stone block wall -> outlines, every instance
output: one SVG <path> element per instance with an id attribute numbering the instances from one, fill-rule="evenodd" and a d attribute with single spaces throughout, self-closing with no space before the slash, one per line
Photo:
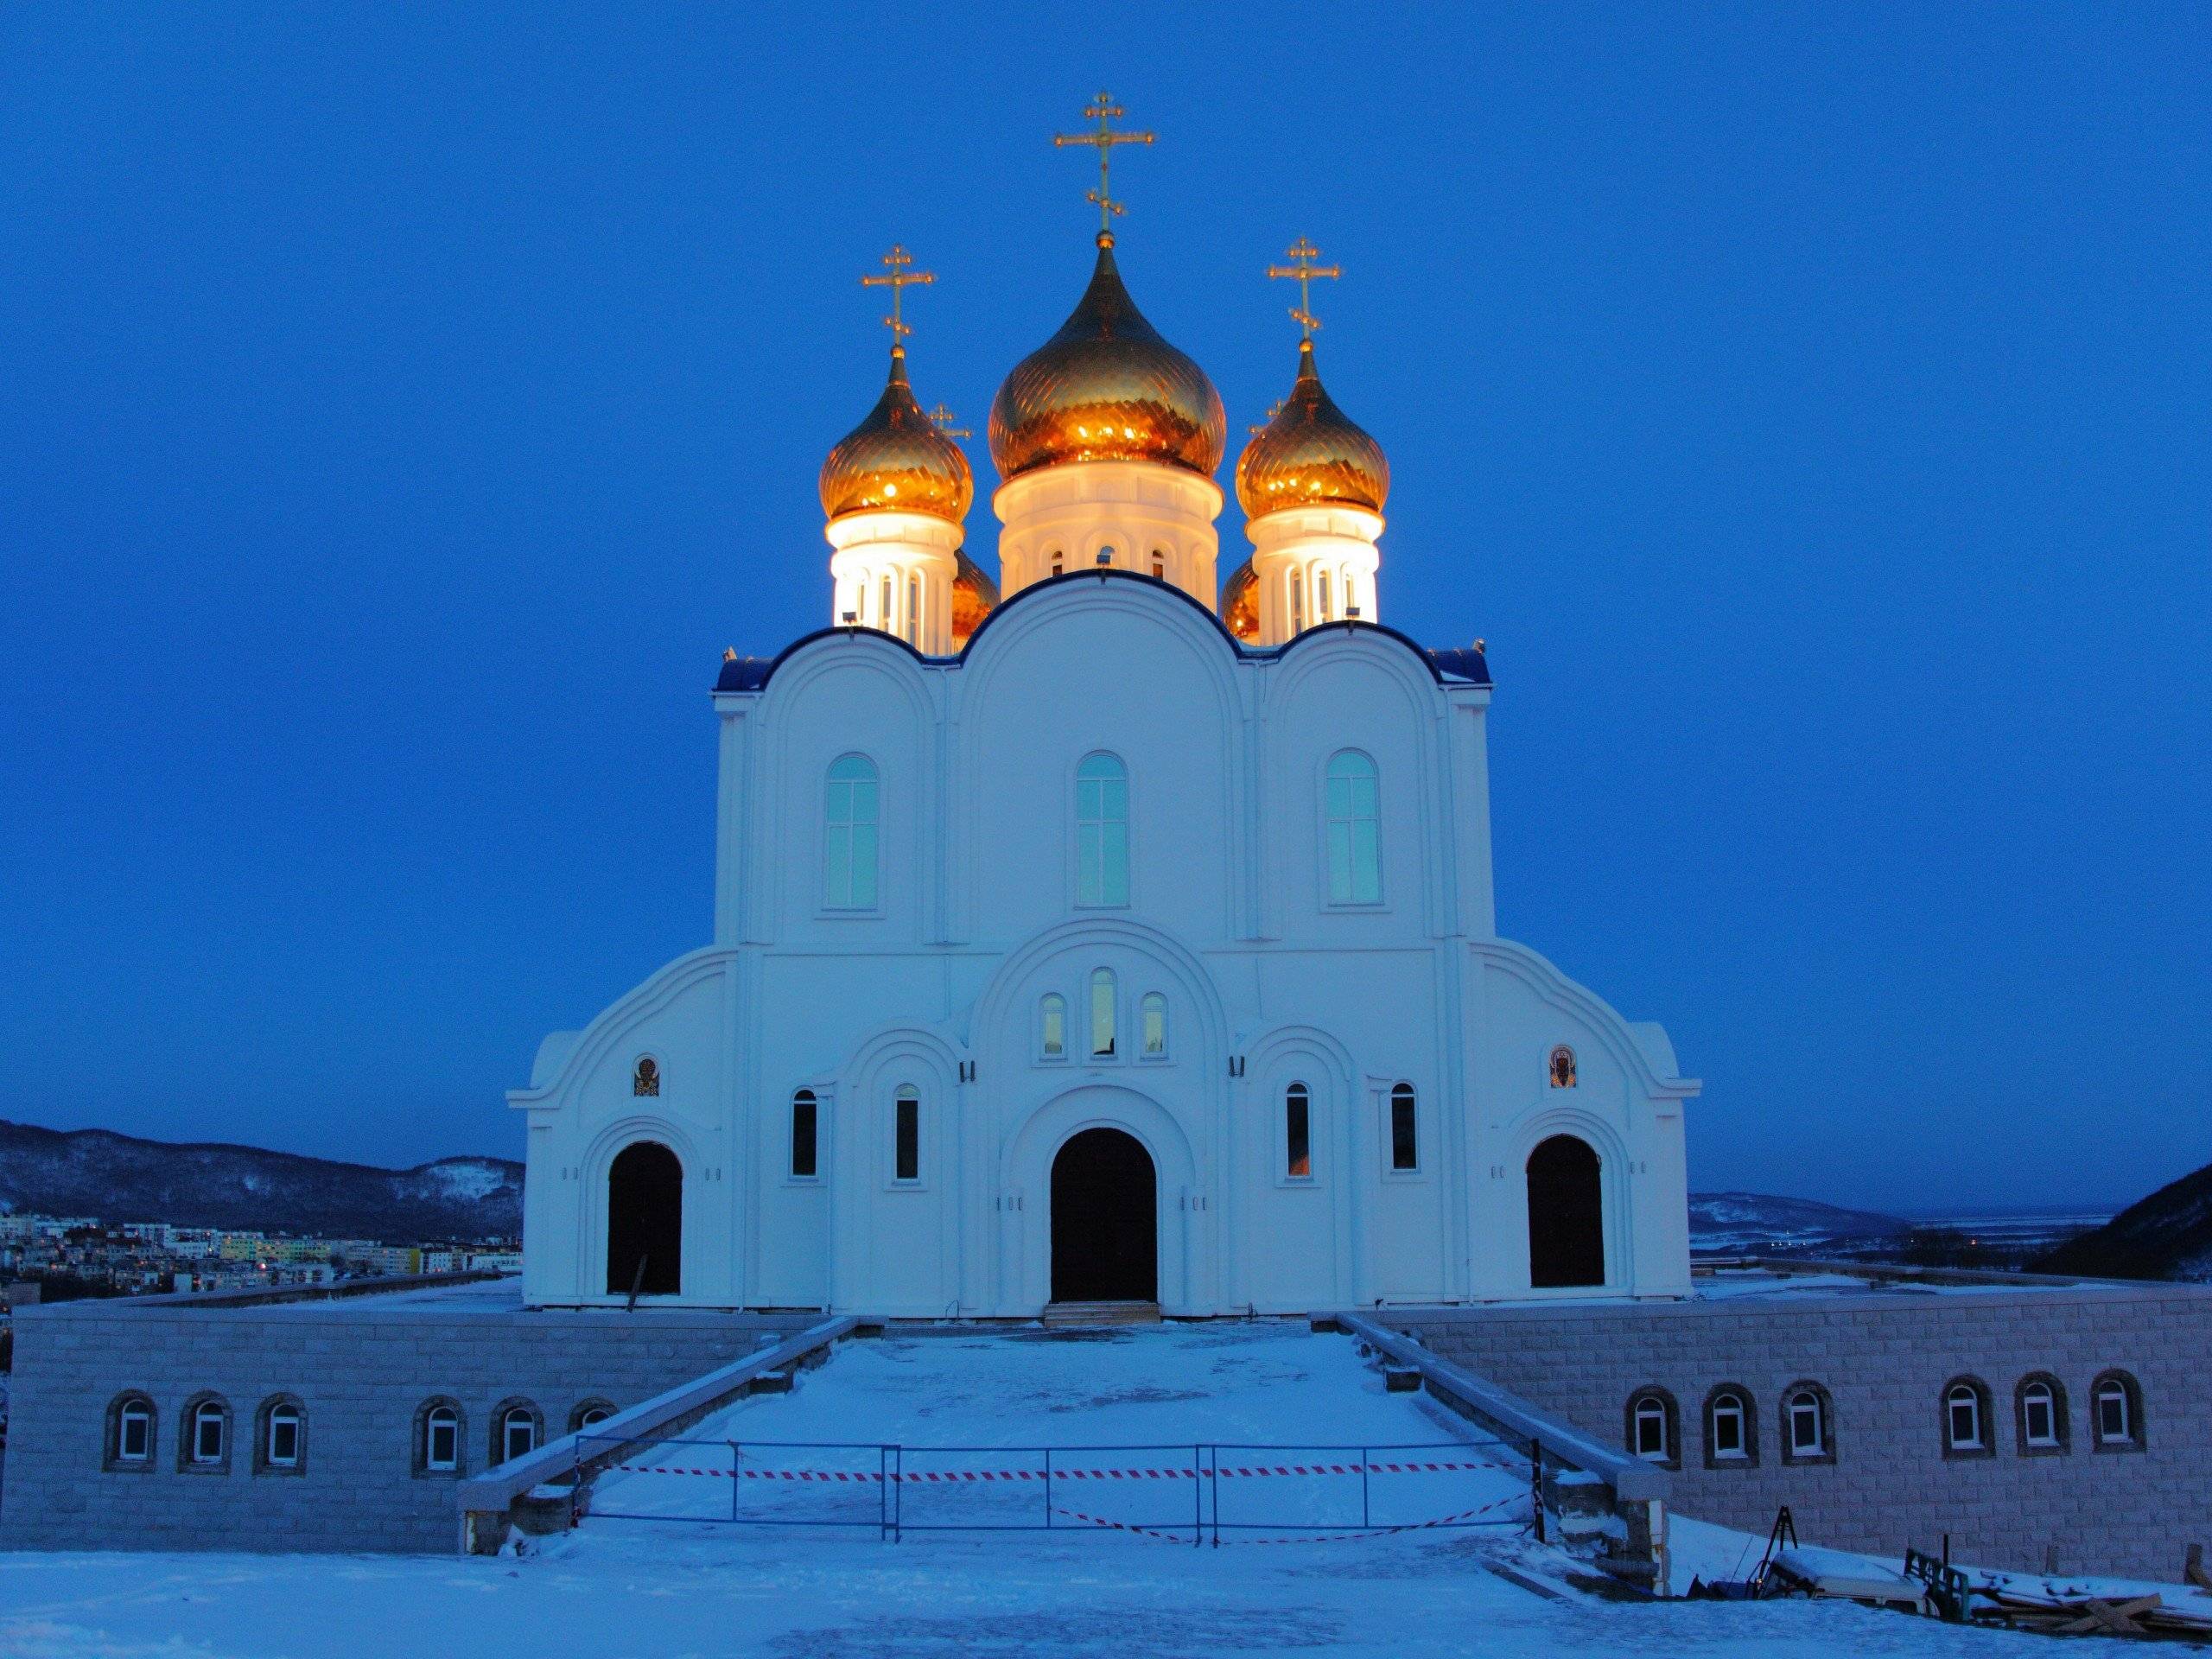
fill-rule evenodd
<path id="1" fill-rule="evenodd" d="M 1673 1303 L 1392 1310 L 1376 1318 L 1608 1444 L 1629 1449 L 1628 1402 L 1640 1389 L 1662 1388 L 1677 1407 L 1673 1510 L 1763 1535 L 1788 1504 L 1804 1541 L 1901 1558 L 1908 1545 L 1935 1553 L 1948 1532 L 1955 1559 L 1980 1565 L 2040 1569 L 2052 1549 L 2062 1569 L 2177 1579 L 2189 1541 L 2212 1543 L 2212 1290 L 2196 1286 L 2097 1286 L 1813 1291 Z M 1783 1394 L 1800 1381 L 1819 1383 L 1832 1401 L 1833 1462 L 1790 1464 L 1782 1459 Z M 2069 1432 L 2057 1452 L 2027 1450 L 2016 1423 L 2015 1388 L 2031 1373 L 2048 1373 L 2064 1385 Z M 2127 1372 L 2140 1387 L 2142 1449 L 2101 1447 L 2092 1421 L 2092 1382 L 2113 1369 Z M 1993 1403 L 1988 1455 L 1947 1456 L 1942 1403 L 1947 1384 L 1964 1376 L 1985 1383 Z M 1711 1390 L 1726 1382 L 1748 1396 L 1757 1421 L 1756 1459 L 1708 1460 L 1704 1405 Z"/>
<path id="2" fill-rule="evenodd" d="M 176 1299 L 68 1303 L 22 1313 L 17 1319 L 8 1454 L 0 1475 L 0 1548 L 452 1552 L 459 1547 L 455 1481 L 492 1463 L 494 1408 L 514 1397 L 536 1406 L 549 1440 L 568 1433 L 573 1410 L 588 1399 L 626 1408 L 753 1351 L 765 1332 L 803 1329 L 820 1316 L 758 1316 L 665 1310 L 540 1312 L 419 1303 L 396 1297 L 316 1304 L 220 1306 Z M 257 1469 L 256 1418 L 264 1401 L 280 1393 L 297 1399 L 307 1417 L 303 1456 L 296 1474 Z M 108 1410 L 124 1389 L 148 1395 L 157 1410 L 154 1455 L 143 1470 L 107 1467 Z M 203 1392 L 222 1396 L 232 1414 L 228 1459 L 214 1471 L 180 1467 L 185 1406 Z M 459 1474 L 416 1472 L 416 1414 L 433 1396 L 450 1396 L 464 1414 Z"/>

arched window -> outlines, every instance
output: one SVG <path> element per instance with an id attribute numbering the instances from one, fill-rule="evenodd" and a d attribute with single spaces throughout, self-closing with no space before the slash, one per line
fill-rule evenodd
<path id="1" fill-rule="evenodd" d="M 1627 1446 L 1639 1459 L 1670 1465 L 1677 1460 L 1678 1435 L 1674 1397 L 1662 1389 L 1646 1388 L 1630 1395 L 1627 1403 Z"/>
<path id="2" fill-rule="evenodd" d="M 110 1470 L 150 1471 L 154 1461 L 156 1436 L 156 1410 L 151 1400 L 143 1394 L 133 1392 L 122 1395 L 111 1402 L 107 1414 L 105 1464 Z"/>
<path id="3" fill-rule="evenodd" d="M 1946 1386 L 1943 1396 L 1944 1451 L 1949 1456 L 1986 1456 L 1994 1452 L 1993 1437 L 1991 1433 L 1986 1389 L 1973 1378 L 1957 1378 Z"/>
<path id="4" fill-rule="evenodd" d="M 1302 631 L 1305 626 L 1304 588 L 1303 573 L 1295 568 L 1287 573 L 1290 630 L 1292 635 Z"/>
<path id="5" fill-rule="evenodd" d="M 1066 1052 L 1066 1000 L 1057 992 L 1045 995 L 1040 1003 L 1040 1054 L 1046 1059 L 1065 1059 Z"/>
<path id="6" fill-rule="evenodd" d="M 1113 1057 L 1116 1052 L 1117 983 L 1115 974 L 1107 968 L 1095 969 L 1090 978 L 1090 1054 L 1096 1058 Z"/>
<path id="7" fill-rule="evenodd" d="M 2094 1432 L 2094 1450 L 2101 1452 L 2141 1450 L 2145 1444 L 2142 1394 L 2133 1377 L 2124 1371 L 2112 1370 L 2101 1374 L 2092 1384 L 2091 1396 Z"/>
<path id="8" fill-rule="evenodd" d="M 830 910 L 874 910 L 878 898 L 878 773 L 874 763 L 862 755 L 849 754 L 833 762 L 827 775 L 825 903 Z"/>
<path id="9" fill-rule="evenodd" d="M 658 1096 L 662 1084 L 658 1062 L 651 1056 L 644 1056 L 637 1060 L 633 1068 L 633 1096 Z"/>
<path id="10" fill-rule="evenodd" d="M 900 1085 L 894 1096 L 894 1179 L 900 1182 L 919 1181 L 919 1092 L 914 1085 Z"/>
<path id="11" fill-rule="evenodd" d="M 1141 1056 L 1148 1059 L 1163 1059 L 1167 1054 L 1167 1022 L 1166 1001 L 1163 994 L 1147 993 L 1141 1001 Z"/>
<path id="12" fill-rule="evenodd" d="M 1408 1083 L 1398 1083 L 1391 1090 L 1389 1103 L 1390 1160 L 1394 1171 L 1413 1171 L 1418 1169 L 1417 1100 L 1414 1087 Z"/>
<path id="13" fill-rule="evenodd" d="M 790 1173 L 794 1179 L 814 1179 L 818 1174 L 818 1103 L 813 1090 L 802 1089 L 794 1093 L 791 1104 Z"/>
<path id="14" fill-rule="evenodd" d="M 182 1415 L 183 1434 L 180 1446 L 180 1465 L 188 1470 L 208 1471 L 227 1468 L 230 1452 L 230 1409 L 219 1397 L 207 1395 L 188 1402 Z"/>
<path id="15" fill-rule="evenodd" d="M 1572 1135 L 1549 1136 L 1532 1150 L 1525 1170 L 1531 1288 L 1601 1287 L 1605 1281 L 1602 1173 L 1599 1155 L 1586 1142 Z"/>
<path id="16" fill-rule="evenodd" d="M 535 1407 L 526 1401 L 514 1400 L 503 1402 L 493 1413 L 491 1462 L 494 1465 L 528 1455 L 538 1446 L 542 1418 Z"/>
<path id="17" fill-rule="evenodd" d="M 1784 1393 L 1782 1408 L 1783 1460 L 1789 1463 L 1822 1462 L 1834 1459 L 1832 1409 L 1827 1392 L 1815 1383 L 1798 1383 Z"/>
<path id="18" fill-rule="evenodd" d="M 1568 1089 L 1577 1087 L 1577 1064 L 1573 1049 L 1560 1044 L 1551 1051 L 1548 1069 L 1549 1083 L 1552 1088 Z"/>
<path id="19" fill-rule="evenodd" d="M 1707 1463 L 1710 1465 L 1743 1466 L 1756 1462 L 1756 1419 L 1748 1393 L 1730 1384 L 1715 1389 L 1708 1396 L 1706 1410 Z"/>
<path id="20" fill-rule="evenodd" d="M 1316 612 L 1317 622 L 1326 622 L 1332 620 L 1332 589 L 1330 575 L 1325 569 L 1318 574 Z"/>
<path id="21" fill-rule="evenodd" d="M 449 1402 L 432 1401 L 417 1412 L 416 1465 L 419 1472 L 429 1474 L 457 1474 L 461 1471 L 462 1421 L 458 1408 Z"/>
<path id="22" fill-rule="evenodd" d="M 603 1399 L 594 1398 L 580 1402 L 572 1411 L 569 1421 L 571 1433 L 588 1433 L 615 1415 L 615 1408 L 611 1402 Z"/>
<path id="23" fill-rule="evenodd" d="M 1325 786 L 1329 902 L 1332 905 L 1371 905 L 1379 902 L 1378 784 L 1373 760 L 1357 750 L 1344 750 L 1333 756 L 1327 765 Z"/>
<path id="24" fill-rule="evenodd" d="M 1065 565 L 1064 556 L 1059 550 L 1054 549 L 1049 552 L 1049 576 L 1056 578 L 1064 575 Z"/>
<path id="25" fill-rule="evenodd" d="M 1166 580 L 1166 560 L 1164 550 L 1155 549 L 1152 554 L 1151 574 L 1155 580 Z"/>
<path id="26" fill-rule="evenodd" d="M 269 1473 L 296 1473 L 303 1466 L 305 1446 L 305 1412 L 296 1399 L 280 1395 L 264 1402 L 259 1413 L 260 1425 L 257 1437 L 256 1465 L 258 1471 Z"/>
<path id="27" fill-rule="evenodd" d="M 661 1143 L 644 1140 L 624 1147 L 608 1167 L 607 1221 L 607 1294 L 616 1296 L 677 1294 L 681 1288 L 683 1168 L 675 1153 Z"/>
<path id="28" fill-rule="evenodd" d="M 2018 1389 L 2017 1412 L 2019 1449 L 2022 1455 L 2047 1454 L 2065 1450 L 2068 1435 L 2065 1393 L 2063 1385 L 2048 1375 L 2035 1375 L 2023 1379 Z"/>
<path id="29" fill-rule="evenodd" d="M 1353 569 L 1347 567 L 1342 574 L 1342 593 L 1345 618 L 1351 619 L 1360 616 L 1362 608 L 1358 598 L 1359 592 L 1357 575 Z"/>
<path id="30" fill-rule="evenodd" d="M 1103 567 L 1110 567 L 1116 564 L 1117 550 L 1112 543 L 1101 545 L 1096 553 L 1096 565 Z"/>
<path id="31" fill-rule="evenodd" d="M 910 575 L 907 588 L 907 607 L 905 621 L 904 636 L 909 643 L 918 645 L 918 620 L 921 609 L 921 588 L 919 575 Z"/>
<path id="32" fill-rule="evenodd" d="M 1086 756 L 1079 765 L 1077 776 L 1077 905 L 1087 907 L 1122 906 L 1129 902 L 1128 779 L 1125 766 L 1117 757 L 1101 752 Z"/>
<path id="33" fill-rule="evenodd" d="M 1306 1085 L 1300 1081 L 1289 1084 L 1285 1095 L 1285 1144 L 1287 1179 L 1305 1180 L 1313 1179 L 1310 1094 Z"/>
<path id="34" fill-rule="evenodd" d="M 877 625 L 881 631 L 892 632 L 893 620 L 893 578 L 887 574 L 881 578 L 880 588 L 880 607 Z"/>

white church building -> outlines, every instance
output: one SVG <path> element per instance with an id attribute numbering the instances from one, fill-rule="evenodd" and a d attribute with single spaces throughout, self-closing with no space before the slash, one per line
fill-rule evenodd
<path id="1" fill-rule="evenodd" d="M 912 1317 L 1035 1318 L 1054 1303 L 1128 1302 L 1185 1317 L 1517 1299 L 1683 1296 L 1690 1288 L 1682 1108 L 1695 1092 L 1659 1025 L 1633 1021 L 1495 926 L 1486 728 L 1491 681 L 1480 650 L 1427 650 L 1381 620 L 1385 456 L 1322 390 L 1308 329 L 1289 396 L 1236 464 L 1251 555 L 1219 576 L 1225 415 L 1213 385 L 1139 314 L 1102 232 L 1092 280 L 1065 327 L 1008 374 L 990 411 L 1000 585 L 963 552 L 970 468 L 914 398 L 897 331 L 883 397 L 822 471 L 832 588 L 830 625 L 768 657 L 726 659 L 713 698 L 721 743 L 712 941 L 662 968 L 582 1029 L 549 1035 L 514 1105 L 528 1116 L 524 1294 L 533 1306 L 643 1303 Z"/>

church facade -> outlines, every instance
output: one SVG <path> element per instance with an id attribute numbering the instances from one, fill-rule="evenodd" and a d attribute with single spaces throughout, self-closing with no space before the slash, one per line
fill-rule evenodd
<path id="1" fill-rule="evenodd" d="M 1499 1300 L 1682 1296 L 1689 1287 L 1681 1075 L 1661 1027 L 1631 1021 L 1494 925 L 1486 741 L 1491 677 L 1480 650 L 1427 651 L 1379 618 L 1386 459 L 1322 388 L 1308 328 L 1292 391 L 1235 468 L 1252 554 L 1222 580 L 1217 533 L 1226 420 L 1211 382 L 1141 317 L 1102 232 L 1093 278 L 1066 325 L 1009 374 L 991 411 L 1000 583 L 965 553 L 969 463 L 915 400 L 897 333 L 883 397 L 823 467 L 831 624 L 768 658 L 729 657 L 713 695 L 721 752 L 713 935 L 578 1030 L 548 1036 L 515 1106 L 528 1116 L 524 1295 L 535 1306 L 647 1303 L 918 1317 L 1027 1318 L 1057 1303 L 1129 1301 L 1182 1317 Z"/>

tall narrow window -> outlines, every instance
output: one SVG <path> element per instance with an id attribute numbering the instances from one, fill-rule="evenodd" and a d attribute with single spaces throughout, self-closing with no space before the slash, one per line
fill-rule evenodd
<path id="1" fill-rule="evenodd" d="M 2142 1443 L 2142 1426 L 2139 1398 L 2131 1380 L 2125 1374 L 2114 1372 L 2099 1377 L 2093 1385 L 2092 1395 L 2096 1446 L 2102 1448 L 2139 1446 Z"/>
<path id="2" fill-rule="evenodd" d="M 205 1465 L 220 1464 L 225 1459 L 228 1413 L 218 1401 L 204 1401 L 194 1408 L 190 1421 L 189 1458 L 193 1464 Z"/>
<path id="3" fill-rule="evenodd" d="M 1141 1039 L 1142 1057 L 1147 1058 L 1165 1058 L 1167 1051 L 1166 1001 L 1164 995 L 1156 992 L 1145 995 L 1141 1002 Z"/>
<path id="4" fill-rule="evenodd" d="M 1154 579 L 1165 581 L 1166 573 L 1166 561 L 1163 551 L 1156 549 L 1152 555 L 1151 573 Z"/>
<path id="5" fill-rule="evenodd" d="M 1064 556 L 1059 550 L 1055 550 L 1050 554 L 1049 575 L 1056 578 L 1063 575 L 1065 568 Z"/>
<path id="6" fill-rule="evenodd" d="M 1983 1449 L 1982 1406 L 1979 1390 L 1967 1382 L 1954 1384 L 1946 1393 L 1946 1421 L 1948 1446 L 1955 1452 Z"/>
<path id="7" fill-rule="evenodd" d="M 1726 1390 L 1713 1396 L 1708 1421 L 1708 1446 L 1714 1459 L 1739 1459 L 1748 1458 L 1748 1414 L 1742 1396 Z"/>
<path id="8" fill-rule="evenodd" d="M 300 1461 L 302 1418 L 298 1408 L 288 1403 L 272 1407 L 267 1416 L 264 1450 L 264 1463 L 270 1468 L 289 1469 L 296 1467 Z"/>
<path id="9" fill-rule="evenodd" d="M 1090 1053 L 1095 1057 L 1111 1057 L 1116 1052 L 1116 1010 L 1117 989 L 1116 976 L 1110 969 L 1102 968 L 1093 971 L 1090 982 Z"/>
<path id="10" fill-rule="evenodd" d="M 1307 1086 L 1301 1083 L 1293 1083 L 1287 1089 L 1285 1104 L 1286 1168 L 1287 1178 L 1294 1179 L 1312 1179 L 1310 1101 Z"/>
<path id="11" fill-rule="evenodd" d="M 894 1142 L 894 1179 L 904 1183 L 919 1180 L 919 1147 L 918 1092 L 912 1085 L 903 1085 L 898 1090 L 895 1098 Z"/>
<path id="12" fill-rule="evenodd" d="M 2029 1382 L 2021 1393 L 2022 1439 L 2028 1446 L 2043 1449 L 2058 1447 L 2060 1441 L 2056 1395 L 2052 1384 L 2043 1381 Z"/>
<path id="13" fill-rule="evenodd" d="M 830 909 L 873 910 L 877 904 L 878 776 L 874 764 L 860 755 L 846 755 L 833 763 L 828 773 L 825 902 Z"/>
<path id="14" fill-rule="evenodd" d="M 799 1090 L 792 1097 L 791 1110 L 790 1173 L 796 1179 L 813 1179 L 817 1173 L 818 1103 L 811 1090 Z"/>
<path id="15" fill-rule="evenodd" d="M 1303 573 L 1294 569 L 1288 573 L 1288 589 L 1290 620 L 1290 631 L 1294 635 L 1304 629 L 1304 591 Z"/>
<path id="16" fill-rule="evenodd" d="M 432 1408 L 424 1418 L 423 1467 L 433 1472 L 455 1471 L 459 1466 L 460 1423 L 458 1413 L 450 1406 L 441 1405 Z"/>
<path id="17" fill-rule="evenodd" d="M 905 622 L 904 636 L 910 644 L 918 645 L 918 620 L 921 608 L 921 588 L 918 576 L 910 576 L 907 589 L 907 607 Z"/>
<path id="18" fill-rule="evenodd" d="M 1096 752 L 1083 759 L 1077 774 L 1077 904 L 1087 907 L 1126 906 L 1129 900 L 1128 787 L 1126 769 L 1116 756 Z"/>
<path id="19" fill-rule="evenodd" d="M 1393 1087 L 1390 1097 L 1391 1164 L 1394 1170 L 1410 1171 L 1418 1168 L 1417 1114 L 1415 1091 L 1410 1084 L 1402 1083 Z"/>
<path id="20" fill-rule="evenodd" d="M 1663 1463 L 1672 1460 L 1668 1409 L 1664 1400 L 1648 1393 L 1635 1401 L 1631 1413 L 1633 1452 L 1641 1459 Z"/>
<path id="21" fill-rule="evenodd" d="M 1040 1049 L 1043 1058 L 1058 1059 L 1065 1058 L 1066 1051 L 1066 1000 L 1056 992 L 1044 996 L 1040 1007 Z"/>
<path id="22" fill-rule="evenodd" d="M 1344 750 L 1331 758 L 1325 777 L 1329 902 L 1333 905 L 1369 905 L 1379 902 L 1378 785 L 1374 762 L 1359 751 Z"/>
<path id="23" fill-rule="evenodd" d="M 124 1404 L 118 1416 L 114 1457 L 117 1461 L 134 1464 L 149 1462 L 152 1457 L 154 1422 L 152 1408 L 143 1400 L 131 1400 Z"/>
<path id="24" fill-rule="evenodd" d="M 1330 575 L 1325 570 L 1317 575 L 1317 621 L 1325 622 L 1332 620 L 1332 590 Z"/>
<path id="25" fill-rule="evenodd" d="M 1825 1395 L 1809 1386 L 1793 1390 L 1783 1402 L 1784 1447 L 1788 1461 L 1821 1460 L 1830 1454 L 1828 1413 Z"/>
<path id="26" fill-rule="evenodd" d="M 877 626 L 883 631 L 891 632 L 893 626 L 893 578 L 887 574 L 881 580 L 880 589 L 880 606 Z"/>

